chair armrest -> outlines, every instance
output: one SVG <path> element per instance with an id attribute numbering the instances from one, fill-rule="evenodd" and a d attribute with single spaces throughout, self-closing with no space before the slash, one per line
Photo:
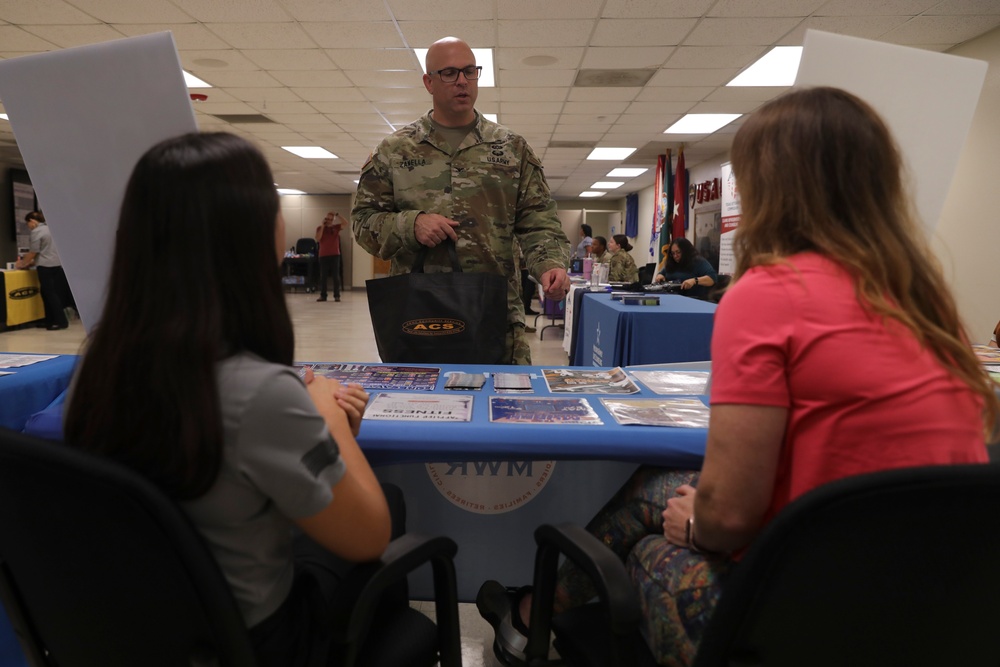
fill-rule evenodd
<path id="1" fill-rule="evenodd" d="M 537 545 L 530 629 L 526 653 L 530 659 L 547 656 L 551 624 L 551 616 L 560 554 L 564 555 L 582 569 L 595 585 L 600 603 L 605 609 L 610 629 L 614 636 L 628 642 L 635 636 L 641 616 L 639 601 L 623 564 L 617 555 L 582 527 L 571 523 L 557 525 L 543 524 L 534 533 Z"/>
<path id="2" fill-rule="evenodd" d="M 338 634 L 338 640 L 357 646 L 361 645 L 370 627 L 376 610 L 383 593 L 390 587 L 405 579 L 409 573 L 428 563 L 432 566 L 435 602 L 436 622 L 441 649 L 441 667 L 461 667 L 461 652 L 457 596 L 456 574 L 453 560 L 458 548 L 456 543 L 450 538 L 441 536 L 431 537 L 407 532 L 391 542 L 379 560 L 364 567 L 370 570 L 370 575 L 355 600 L 347 623 Z"/>

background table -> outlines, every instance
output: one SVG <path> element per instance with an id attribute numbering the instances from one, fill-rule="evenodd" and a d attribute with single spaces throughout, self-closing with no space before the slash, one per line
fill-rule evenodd
<path id="1" fill-rule="evenodd" d="M 23 430 L 30 417 L 51 405 L 68 387 L 74 368 L 78 359 L 77 355 L 59 355 L 51 359 L 18 368 L 0 368 L 0 371 L 12 373 L 0 376 L 0 427 L 18 431 Z"/>
<path id="2" fill-rule="evenodd" d="M 43 319 L 45 315 L 36 271 L 21 270 L 7 271 L 3 269 L 0 273 L 0 286 L 3 290 L 3 297 L 0 301 L 0 329 L 19 325 Z"/>
<path id="3" fill-rule="evenodd" d="M 574 336 L 570 360 L 571 365 L 607 367 L 710 360 L 710 348 L 716 304 L 678 295 L 661 294 L 659 306 L 627 306 L 618 301 L 613 301 L 609 293 L 581 293 L 574 314 Z"/>

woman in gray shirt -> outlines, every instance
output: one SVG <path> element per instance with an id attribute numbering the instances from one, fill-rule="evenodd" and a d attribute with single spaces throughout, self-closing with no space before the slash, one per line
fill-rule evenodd
<path id="1" fill-rule="evenodd" d="M 106 302 L 81 363 L 67 411 L 65 430 L 68 443 L 120 461 L 146 476 L 182 505 L 214 553 L 247 623 L 260 665 L 299 666 L 327 647 L 318 639 L 329 634 L 307 602 L 318 588 L 331 601 L 349 563 L 378 559 L 390 541 L 391 521 L 386 498 L 355 439 L 367 395 L 361 390 L 308 374 L 301 380 L 292 368 L 294 336 L 281 285 L 279 266 L 285 230 L 270 170 L 259 151 L 242 138 L 222 133 L 184 135 L 155 145 L 137 162 L 122 205 Z M 311 564 L 296 559 L 298 540 L 310 542 Z"/>

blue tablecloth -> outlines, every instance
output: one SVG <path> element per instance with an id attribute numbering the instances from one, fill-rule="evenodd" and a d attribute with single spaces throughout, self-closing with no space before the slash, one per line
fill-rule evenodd
<path id="1" fill-rule="evenodd" d="M 358 440 L 380 480 L 400 486 L 407 500 L 408 530 L 428 534 L 447 534 L 461 545 L 456 560 L 460 600 L 472 601 L 483 579 L 494 578 L 515 584 L 530 581 L 534 548 L 532 532 L 538 523 L 571 521 L 584 525 L 641 463 L 692 469 L 700 468 L 708 430 L 702 429 L 619 425 L 604 407 L 598 394 L 582 394 L 604 422 L 601 426 L 494 423 L 489 422 L 489 397 L 494 394 L 492 376 L 482 390 L 458 390 L 474 397 L 472 422 L 363 421 Z M 533 397 L 550 396 L 542 372 L 542 367 L 432 365 L 441 369 L 434 392 L 443 394 L 447 372 L 526 372 L 532 375 Z M 33 417 L 25 432 L 42 437 L 61 439 L 61 405 L 55 404 Z M 411 596 L 426 600 L 432 593 L 429 575 L 411 577 Z M 638 382 L 641 392 L 629 396 L 652 398 L 655 394 Z M 380 391 L 403 391 L 368 389 L 373 396 Z"/>
<path id="2" fill-rule="evenodd" d="M 0 376 L 0 427 L 22 432 L 31 415 L 45 409 L 68 387 L 78 357 L 74 355 L 60 355 L 52 359 L 17 368 L 5 368 L 0 370 L 12 374 Z"/>
<path id="3" fill-rule="evenodd" d="M 609 367 L 710 360 L 710 347 L 716 304 L 683 296 L 667 294 L 660 295 L 660 304 L 656 306 L 626 306 L 620 301 L 613 301 L 609 293 L 583 293 L 574 314 L 575 340 L 572 349 L 571 363 L 575 366 Z"/>
<path id="4" fill-rule="evenodd" d="M 364 420 L 358 440 L 372 465 L 461 460 L 468 461 L 513 460 L 608 460 L 695 469 L 700 468 L 707 434 L 705 429 L 671 428 L 618 424 L 601 403 L 598 395 L 583 394 L 604 422 L 604 426 L 491 423 L 489 419 L 489 396 L 496 395 L 489 380 L 481 391 L 455 391 L 474 396 L 473 421 L 452 423 Z M 502 371 L 531 373 L 534 396 L 550 396 L 541 371 L 543 367 L 522 367 L 475 365 L 409 365 L 441 368 L 435 393 L 443 393 L 447 373 L 457 371 L 477 373 Z M 39 438 L 61 440 L 62 402 L 58 401 L 31 417 L 24 431 Z M 639 382 L 641 392 L 630 397 L 656 397 Z M 380 390 L 368 390 L 373 395 Z"/>

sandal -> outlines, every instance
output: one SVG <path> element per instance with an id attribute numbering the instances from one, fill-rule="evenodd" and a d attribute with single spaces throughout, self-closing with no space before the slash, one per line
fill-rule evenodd
<path id="1" fill-rule="evenodd" d="M 476 603 L 482 617 L 493 627 L 495 634 L 493 649 L 498 660 L 509 667 L 526 667 L 527 661 L 524 651 L 527 644 L 528 629 L 521 620 L 519 611 L 520 603 L 524 596 L 532 591 L 531 585 L 518 588 L 505 588 L 497 581 L 489 580 L 482 585 L 477 595 Z"/>

